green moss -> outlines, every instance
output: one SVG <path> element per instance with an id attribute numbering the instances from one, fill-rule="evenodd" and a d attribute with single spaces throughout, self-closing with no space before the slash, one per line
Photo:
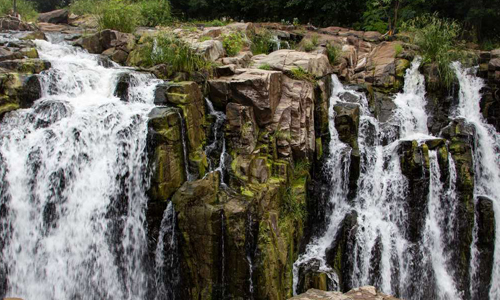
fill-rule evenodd
<path id="1" fill-rule="evenodd" d="M 315 142 L 316 146 L 316 159 L 319 160 L 321 159 L 323 155 L 322 140 L 321 138 L 316 138 Z"/>
<path id="2" fill-rule="evenodd" d="M 0 116 L 4 114 L 5 113 L 15 110 L 16 110 L 20 108 L 19 104 L 15 103 L 5 103 L 7 104 L 0 105 Z"/>

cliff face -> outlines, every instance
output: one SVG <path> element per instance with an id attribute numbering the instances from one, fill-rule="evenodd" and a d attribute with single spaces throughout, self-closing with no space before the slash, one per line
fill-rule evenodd
<path id="1" fill-rule="evenodd" d="M 328 273 L 312 264 L 299 270 L 294 270 L 294 264 L 310 242 L 323 234 L 333 212 L 339 209 L 330 204 L 332 189 L 336 189 L 325 170 L 331 155 L 331 121 L 346 147 L 348 169 L 346 199 L 352 202 L 358 193 L 365 158 L 360 143 L 360 135 L 379 138 L 374 128 L 363 127 L 361 120 L 367 112 L 385 128 L 393 126 L 392 119 L 397 112 L 394 95 L 402 90 L 406 71 L 415 56 L 412 46 L 399 41 L 390 41 L 374 32 L 359 32 L 333 27 L 303 34 L 287 31 L 275 24 L 265 24 L 285 41 L 304 38 L 297 51 L 285 49 L 255 56 L 246 49 L 234 57 L 226 57 L 220 39 L 222 32 L 256 32 L 253 24 L 234 24 L 226 27 L 192 30 L 177 30 L 177 34 L 194 45 L 201 55 L 220 64 L 210 79 L 184 74 L 173 74 L 159 66 L 146 70 L 160 77 L 170 75 L 178 80 L 158 84 L 155 91 L 155 108 L 149 113 L 147 144 L 150 178 L 147 220 L 150 256 L 153 257 L 163 215 L 168 203 L 172 203 L 176 214 L 174 238 L 179 246 L 174 249 L 179 275 L 175 284 L 175 294 L 181 299 L 286 299 L 311 288 L 330 290 L 335 287 L 345 292 L 353 288 L 353 253 L 359 250 L 355 237 L 363 230 L 357 210 L 349 211 L 341 221 L 326 254 L 326 261 L 333 271 Z M 408 183 L 403 205 L 409 217 L 401 226 L 413 252 L 418 252 L 418 244 L 424 235 L 432 169 L 430 152 L 436 153 L 443 183 L 450 181 L 450 158 L 456 172 L 456 197 L 458 204 L 453 244 L 443 245 L 450 250 L 457 287 L 469 298 L 471 251 L 474 225 L 477 221 L 480 272 L 475 275 L 482 290 L 490 284 L 494 250 L 494 219 L 491 199 L 481 198 L 476 206 L 474 198 L 475 184 L 473 154 L 476 143 L 474 129 L 462 119 L 453 119 L 451 110 L 458 95 L 428 87 L 429 132 L 440 137 L 426 140 L 409 139 L 398 143 L 397 162 L 403 179 Z M 1 82 L 0 115 L 28 105 L 41 96 L 34 74 L 51 67 L 37 58 L 12 58 L 7 54 L 0 56 Z M 113 65 L 109 60 L 124 64 L 141 65 L 140 50 L 146 39 L 111 31 L 81 37 L 76 43 L 90 52 L 102 55 L 103 65 Z M 481 106 L 484 118 L 499 131 L 500 71 L 498 50 L 481 54 L 480 75 L 487 79 Z M 351 90 L 367 96 L 367 106 L 363 107 L 352 92 L 339 95 L 342 100 L 332 106 L 332 74 L 336 74 Z M 369 251 L 373 254 L 370 283 L 381 287 L 381 260 L 382 242 L 379 238 Z M 331 42 L 342 50 L 334 65 L 330 64 L 327 47 Z M 126 95 L 130 79 L 124 78 L 118 82 L 116 96 Z M 318 40 L 315 50 L 308 52 L 298 51 L 312 37 Z M 322 299 L 313 291 L 308 294 L 292 299 Z M 358 299 L 355 291 L 337 299 Z M 376 291 L 372 299 L 393 299 Z M 380 137 L 380 145 L 392 143 L 391 137 Z M 414 276 L 422 275 L 418 266 L 408 272 Z M 306 72 L 307 79 L 296 75 L 297 69 Z M 211 36 L 214 40 L 200 41 L 204 36 Z M 423 69 L 425 75 L 432 76 L 432 71 Z M 405 294 L 396 288 L 393 293 Z"/>

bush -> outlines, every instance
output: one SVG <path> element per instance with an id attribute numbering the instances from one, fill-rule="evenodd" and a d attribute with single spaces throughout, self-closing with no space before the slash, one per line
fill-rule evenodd
<path id="1" fill-rule="evenodd" d="M 459 61 L 466 64 L 468 54 L 457 42 L 461 32 L 461 27 L 456 21 L 439 18 L 436 14 L 421 16 L 403 24 L 402 29 L 411 33 L 411 41 L 419 47 L 419 52 L 423 59 L 423 64 L 434 64 L 438 67 L 439 85 L 450 88 L 456 77 L 454 71 L 451 67 L 452 61 Z"/>
<path id="2" fill-rule="evenodd" d="M 29 21 L 27 22 L 35 21 L 37 18 L 38 14 L 33 3 L 25 0 L 17 0 L 17 11 L 21 16 L 24 21 Z M 13 4 L 12 0 L 0 0 L 0 14 L 5 15 L 9 14 L 13 8 Z"/>
<path id="3" fill-rule="evenodd" d="M 327 55 L 331 64 L 334 65 L 339 62 L 342 52 L 341 48 L 330 43 L 328 43 L 326 47 L 327 51 Z"/>
<path id="4" fill-rule="evenodd" d="M 292 78 L 297 80 L 308 81 L 313 83 L 315 82 L 315 78 L 314 75 L 311 74 L 305 70 L 300 67 L 296 67 L 298 68 L 293 68 L 288 75 Z"/>
<path id="5" fill-rule="evenodd" d="M 251 50 L 254 55 L 263 54 L 268 54 L 273 51 L 275 46 L 276 46 L 276 41 L 273 36 L 270 32 L 266 30 L 261 33 L 253 35 L 251 39 Z"/>
<path id="6" fill-rule="evenodd" d="M 135 31 L 136 27 L 139 25 L 140 17 L 140 12 L 137 7 L 137 6 L 124 1 L 118 0 L 110 0 L 101 2 L 96 9 L 97 13 L 98 25 L 100 30 L 106 29 L 110 29 L 117 30 L 121 32 L 131 33 Z"/>
<path id="7" fill-rule="evenodd" d="M 231 34 L 223 36 L 223 44 L 224 48 L 229 56 L 234 56 L 238 54 L 242 49 L 245 43 L 244 39 L 244 35 L 240 33 L 231 33 Z"/>
<path id="8" fill-rule="evenodd" d="M 76 15 L 95 14 L 97 10 L 96 9 L 98 5 L 98 0 L 76 0 L 71 3 L 70 7 L 70 11 Z"/>
<path id="9" fill-rule="evenodd" d="M 145 0 L 147 1 L 139 2 L 138 4 L 140 8 L 140 12 L 141 16 L 140 25 L 144 26 L 153 27 L 157 26 L 166 25 L 172 21 L 171 12 L 170 2 L 167 0 Z"/>
<path id="10" fill-rule="evenodd" d="M 265 70 L 272 70 L 272 67 L 268 64 L 264 64 L 260 66 L 259 65 L 258 69 Z"/>
<path id="11" fill-rule="evenodd" d="M 141 56 L 146 58 L 144 67 L 150 67 L 155 65 L 164 64 L 168 66 L 168 69 L 171 75 L 178 72 L 185 72 L 191 74 L 195 72 L 211 71 L 213 66 L 212 62 L 208 61 L 200 55 L 185 42 L 170 34 L 162 33 L 155 37 L 152 36 L 147 38 L 141 52 Z"/>

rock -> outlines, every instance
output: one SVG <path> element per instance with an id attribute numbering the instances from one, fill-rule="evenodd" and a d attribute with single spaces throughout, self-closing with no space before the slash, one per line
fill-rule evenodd
<path id="1" fill-rule="evenodd" d="M 224 31 L 228 31 L 243 32 L 247 34 L 253 34 L 255 31 L 255 27 L 253 23 L 234 23 L 227 25 L 224 27 L 223 28 Z"/>
<path id="2" fill-rule="evenodd" d="M 119 97 L 121 101 L 128 102 L 129 100 L 129 89 L 131 81 L 131 77 L 132 77 L 130 73 L 122 73 L 118 75 L 118 77 L 117 84 L 114 92 L 114 96 Z"/>
<path id="3" fill-rule="evenodd" d="M 6 48 L 0 48 L 0 61 L 11 60 L 21 59 L 23 58 L 23 54 L 19 51 L 12 52 L 12 51 Z"/>
<path id="4" fill-rule="evenodd" d="M 192 46 L 196 51 L 198 53 L 205 57 L 207 59 L 211 61 L 215 61 L 225 56 L 225 51 L 222 42 L 221 42 L 217 40 L 208 40 L 206 41 L 192 44 Z"/>
<path id="5" fill-rule="evenodd" d="M 366 81 L 371 83 L 375 86 L 387 88 L 390 88 L 394 87 L 396 80 L 396 64 L 395 60 L 396 56 L 396 52 L 395 48 L 398 42 L 382 42 L 374 51 L 373 55 L 370 55 L 367 70 L 367 74 L 365 78 Z"/>
<path id="6" fill-rule="evenodd" d="M 151 181 L 151 187 L 148 193 L 152 202 L 166 202 L 178 190 L 186 178 L 183 153 L 181 137 L 181 123 L 179 115 L 175 109 L 169 108 L 155 108 L 149 113 L 148 130 L 148 151 L 150 159 Z"/>
<path id="7" fill-rule="evenodd" d="M 14 17 L 10 16 L 7 16 L 0 18 L 0 29 L 3 30 L 24 31 L 34 31 L 38 28 L 35 25 L 21 21 L 18 19 Z"/>
<path id="8" fill-rule="evenodd" d="M 500 47 L 499 49 L 495 49 L 490 52 L 492 54 L 490 54 L 492 59 L 499 58 L 500 58 Z"/>
<path id="9" fill-rule="evenodd" d="M 50 62 L 44 60 L 38 59 L 18 59 L 14 60 L 0 61 L 0 68 L 16 72 L 33 74 L 37 74 L 45 70 L 48 70 L 51 66 Z"/>
<path id="10" fill-rule="evenodd" d="M 477 284 L 472 292 L 474 297 L 472 299 L 488 299 L 489 295 L 489 289 L 484 287 L 491 287 L 492 273 L 494 263 L 495 241 L 495 231 L 496 225 L 493 205 L 493 201 L 486 197 L 480 196 L 477 200 L 476 211 L 478 232 L 477 230 L 477 240 L 476 244 L 478 252 L 478 264 L 475 276 Z"/>
<path id="11" fill-rule="evenodd" d="M 219 37 L 222 33 L 222 31 L 220 27 L 206 27 L 208 28 L 204 28 L 202 35 L 202 36 L 206 36 L 210 37 L 215 38 Z"/>
<path id="12" fill-rule="evenodd" d="M 253 55 L 252 52 L 248 51 L 243 51 L 245 52 L 240 52 L 240 53 L 233 57 L 226 57 L 222 58 L 222 64 L 227 65 L 235 65 L 237 69 L 238 68 L 247 68 L 249 65 L 251 61 Z"/>
<path id="13" fill-rule="evenodd" d="M 40 31 L 36 31 L 29 33 L 20 39 L 23 40 L 47 40 L 47 38 L 44 32 Z"/>
<path id="14" fill-rule="evenodd" d="M 96 54 L 100 54 L 104 50 L 100 42 L 99 36 L 96 34 L 85 37 L 83 37 L 79 39 L 75 42 L 75 46 L 79 46 L 83 48 L 89 52 L 89 53 Z"/>
<path id="15" fill-rule="evenodd" d="M 160 106 L 165 106 L 168 104 L 167 93 L 169 85 L 168 83 L 161 83 L 156 86 L 155 93 L 154 104 Z"/>
<path id="16" fill-rule="evenodd" d="M 364 33 L 363 38 L 365 41 L 372 42 L 379 42 L 383 35 L 376 31 L 368 31 Z"/>
<path id="17" fill-rule="evenodd" d="M 354 289 L 345 294 L 338 292 L 327 292 L 315 289 L 310 289 L 306 293 L 293 297 L 288 300 L 398 300 L 397 298 L 387 295 L 378 291 L 372 286 L 365 286 L 358 288 Z"/>
<path id="18" fill-rule="evenodd" d="M 132 34 L 123 33 L 113 30 L 106 29 L 98 33 L 78 39 L 75 43 L 75 46 L 79 46 L 94 54 L 98 54 L 102 53 L 106 49 L 114 48 L 116 50 L 120 50 L 128 53 L 132 52 L 136 44 L 134 35 Z"/>
<path id="19" fill-rule="evenodd" d="M 58 9 L 60 10 L 56 10 L 49 12 L 39 14 L 38 18 L 38 22 L 48 23 L 57 24 L 68 24 L 69 11 L 65 9 Z"/>
<path id="20" fill-rule="evenodd" d="M 34 75 L 14 73 L 0 73 L 0 117 L 6 113 L 21 108 L 28 108 L 32 106 L 34 102 L 40 98 L 42 94 L 41 85 L 38 76 Z"/>
<path id="21" fill-rule="evenodd" d="M 237 153 L 246 154 L 251 154 L 256 147 L 258 130 L 254 114 L 254 110 L 250 106 L 245 106 L 235 103 L 229 103 L 226 107 L 226 112 L 227 122 L 226 135 L 230 149 L 234 149 Z"/>
<path id="22" fill-rule="evenodd" d="M 227 77 L 231 76 L 235 74 L 236 66 L 237 65 L 231 64 L 227 65 L 221 66 L 216 67 L 216 73 L 218 77 Z"/>
<path id="23" fill-rule="evenodd" d="M 488 68 L 489 71 L 500 71 L 500 58 L 494 58 L 489 61 Z"/>
<path id="24" fill-rule="evenodd" d="M 111 48 L 106 50 L 101 54 L 107 56 L 110 58 L 110 59 L 119 64 L 123 64 L 126 63 L 129 54 L 126 52 L 122 50 L 114 48 Z"/>
<path id="25" fill-rule="evenodd" d="M 219 107 L 224 107 L 229 101 L 234 102 L 239 104 L 253 107 L 256 119 L 259 126 L 265 126 L 271 122 L 279 102 L 281 95 L 281 91 L 282 73 L 280 72 L 255 69 L 246 69 L 231 77 L 223 77 L 213 80 L 209 80 L 210 92 L 210 97 L 215 104 Z"/>
<path id="26" fill-rule="evenodd" d="M 278 50 L 266 56 L 262 55 L 254 56 L 252 60 L 254 67 L 258 68 L 264 65 L 269 65 L 273 70 L 286 71 L 291 71 L 292 69 L 301 68 L 316 77 L 321 78 L 334 72 L 327 56 L 323 54 L 319 54 L 300 52 L 292 50 Z"/>

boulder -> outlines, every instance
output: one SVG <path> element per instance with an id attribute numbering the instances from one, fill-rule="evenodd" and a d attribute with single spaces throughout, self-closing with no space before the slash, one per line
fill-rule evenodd
<path id="1" fill-rule="evenodd" d="M 3 30 L 24 31 L 34 31 L 38 29 L 35 25 L 21 21 L 18 19 L 14 17 L 10 16 L 6 16 L 1 18 L 0 19 L 0 29 Z"/>
<path id="2" fill-rule="evenodd" d="M 366 286 L 358 288 L 352 290 L 347 293 L 343 294 L 339 292 L 328 292 L 316 289 L 309 289 L 306 293 L 293 297 L 288 300 L 397 300 L 397 298 L 385 294 L 378 291 L 372 286 Z"/>
<path id="3" fill-rule="evenodd" d="M 60 10 L 56 10 L 49 12 L 39 14 L 38 18 L 38 22 L 48 23 L 57 24 L 66 24 L 68 23 L 69 11 L 65 9 L 58 9 Z"/>
<path id="4" fill-rule="evenodd" d="M 396 54 L 396 46 L 398 42 L 384 42 L 375 48 L 374 53 L 369 57 L 367 69 L 367 73 L 365 79 L 366 81 L 371 83 L 375 86 L 378 86 L 386 88 L 390 88 L 394 86 L 396 79 L 396 60 L 395 62 Z"/>
<path id="5" fill-rule="evenodd" d="M 101 54 L 108 57 L 113 61 L 119 64 L 125 64 L 128 58 L 128 53 L 120 49 L 112 48 L 106 50 Z"/>
<path id="6" fill-rule="evenodd" d="M 32 106 L 34 102 L 40 98 L 42 94 L 41 85 L 38 76 L 34 75 L 14 73 L 0 73 L 0 117 L 6 113 L 21 108 L 28 108 Z"/>
<path id="7" fill-rule="evenodd" d="M 217 40 L 208 40 L 201 42 L 192 44 L 192 46 L 196 51 L 198 53 L 207 59 L 211 61 L 215 61 L 225 56 L 225 51 L 222 42 L 221 42 Z"/>
<path id="8" fill-rule="evenodd" d="M 0 68 L 11 71 L 15 72 L 31 74 L 37 74 L 45 70 L 48 70 L 51 66 L 50 62 L 44 60 L 38 59 L 17 59 L 13 60 L 0 61 Z"/>
<path id="9" fill-rule="evenodd" d="M 230 77 L 223 77 L 209 81 L 211 99 L 218 107 L 222 108 L 229 102 L 234 102 L 243 105 L 252 107 L 255 114 L 256 119 L 259 126 L 264 126 L 271 123 L 274 114 L 281 98 L 281 92 L 282 72 L 254 69 L 246 69 L 237 71 L 240 73 Z"/>
<path id="10" fill-rule="evenodd" d="M 23 54 L 19 51 L 14 51 L 14 52 L 7 48 L 0 48 L 0 61 L 11 60 L 21 59 L 23 58 Z"/>
<path id="11" fill-rule="evenodd" d="M 181 122 L 179 114 L 175 109 L 169 108 L 154 108 L 149 115 L 147 141 L 148 139 L 149 168 L 151 171 L 151 187 L 148 193 L 152 202 L 165 202 L 178 190 L 186 178 L 183 153 L 181 137 Z"/>
<path id="12" fill-rule="evenodd" d="M 204 28 L 202 35 L 202 36 L 206 36 L 210 37 L 215 38 L 219 37 L 222 33 L 222 31 L 220 27 L 206 27 L 208 28 Z"/>
<path id="13" fill-rule="evenodd" d="M 488 68 L 489 71 L 500 71 L 500 58 L 494 58 L 489 61 Z"/>
<path id="14" fill-rule="evenodd" d="M 44 32 L 40 31 L 36 31 L 26 34 L 23 38 L 22 36 L 21 40 L 47 40 L 47 38 Z"/>
<path id="15" fill-rule="evenodd" d="M 114 93 L 114 96 L 119 97 L 121 101 L 128 102 L 129 100 L 129 91 L 131 80 L 131 76 L 133 76 L 129 73 L 122 73 L 118 75 L 118 78 L 116 86 Z"/>
<path id="16" fill-rule="evenodd" d="M 136 44 L 135 38 L 133 34 L 122 33 L 117 31 L 113 30 L 106 29 L 98 33 L 78 39 L 74 44 L 75 46 L 79 46 L 85 49 L 90 53 L 99 54 L 108 49 L 113 48 L 115 49 L 112 51 L 120 50 L 124 52 L 128 53 L 132 52 Z"/>
<path id="17" fill-rule="evenodd" d="M 300 68 L 316 77 L 321 78 L 334 72 L 327 56 L 323 54 L 318 54 L 295 51 L 296 50 L 279 50 L 267 55 L 260 55 L 252 57 L 253 66 L 258 68 L 264 65 L 269 65 L 273 70 L 286 71 L 290 71 L 297 68 Z"/>
<path id="18" fill-rule="evenodd" d="M 252 52 L 248 51 L 243 51 L 245 52 L 240 52 L 240 53 L 233 57 L 226 57 L 222 58 L 222 64 L 225 65 L 234 65 L 238 68 L 247 68 L 249 65 L 251 61 L 253 55 Z"/>

